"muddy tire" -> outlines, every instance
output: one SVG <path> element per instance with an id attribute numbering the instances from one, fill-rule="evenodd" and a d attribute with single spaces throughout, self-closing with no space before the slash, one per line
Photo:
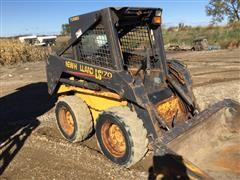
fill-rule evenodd
<path id="1" fill-rule="evenodd" d="M 128 107 L 114 107 L 107 110 L 100 114 L 96 124 L 96 135 L 99 147 L 104 155 L 113 162 L 117 164 L 122 165 L 126 167 L 130 167 L 143 158 L 147 151 L 148 150 L 147 145 L 148 145 L 147 132 L 143 125 L 142 120 L 138 118 L 136 113 L 131 111 Z"/>
<path id="2" fill-rule="evenodd" d="M 64 97 L 63 97 L 57 102 L 55 111 L 57 120 L 57 125 L 63 137 L 67 140 L 71 142 L 77 142 L 82 141 L 91 133 L 93 126 L 93 124 L 91 114 L 89 109 L 85 102 L 78 97 L 76 96 L 66 96 Z"/>
<path id="3" fill-rule="evenodd" d="M 179 81 L 173 74 L 172 76 L 174 80 L 175 78 L 176 82 L 178 82 L 180 86 L 183 90 L 191 99 L 192 100 L 195 107 L 199 112 L 199 107 L 196 101 L 195 94 L 194 96 L 192 85 L 193 85 L 192 78 L 190 72 L 187 68 L 181 61 L 177 60 L 169 60 L 171 61 L 167 61 L 167 62 L 169 66 L 173 66 L 174 68 L 175 69 L 182 74 L 183 79 L 185 83 L 184 85 L 179 82 Z M 170 75 L 172 74 L 170 70 Z M 172 68 L 168 68 L 170 69 Z"/>

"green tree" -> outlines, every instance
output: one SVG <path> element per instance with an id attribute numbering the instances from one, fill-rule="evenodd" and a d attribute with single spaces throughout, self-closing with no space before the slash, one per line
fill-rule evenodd
<path id="1" fill-rule="evenodd" d="M 62 29 L 60 33 L 62 34 L 60 35 L 69 35 L 70 33 L 70 29 L 69 24 L 62 24 L 62 28 L 61 26 Z"/>
<path id="2" fill-rule="evenodd" d="M 212 16 L 212 21 L 213 23 L 222 22 L 227 16 L 228 21 L 231 22 L 240 21 L 240 0 L 210 0 L 208 5 L 206 7 L 206 12 L 208 16 Z"/>

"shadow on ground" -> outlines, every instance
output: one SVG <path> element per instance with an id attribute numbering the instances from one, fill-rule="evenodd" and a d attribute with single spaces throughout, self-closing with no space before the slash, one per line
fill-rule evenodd
<path id="1" fill-rule="evenodd" d="M 150 167 L 149 170 L 149 175 L 148 179 L 151 180 L 156 180 L 154 179 L 161 180 L 159 179 L 166 180 L 176 180 L 174 179 L 188 180 L 190 179 L 187 172 L 187 169 L 183 162 L 183 158 L 180 156 L 173 154 L 166 154 L 162 156 L 153 156 L 153 167 Z"/>
<path id="2" fill-rule="evenodd" d="M 2 174 L 12 160 L 22 147 L 25 141 L 32 132 L 40 123 L 37 118 L 39 116 L 50 110 L 54 105 L 56 101 L 56 98 L 49 95 L 47 91 L 47 84 L 42 82 L 36 83 L 27 85 L 16 89 L 17 91 L 13 93 L 0 98 L 0 153 L 0 175 Z"/>

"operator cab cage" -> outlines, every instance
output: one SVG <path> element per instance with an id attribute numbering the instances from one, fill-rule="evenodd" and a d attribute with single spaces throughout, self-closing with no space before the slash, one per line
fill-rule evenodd
<path id="1" fill-rule="evenodd" d="M 150 57 L 148 68 L 155 69 L 166 69 L 165 61 L 160 61 L 161 59 L 165 59 L 163 48 L 163 44 L 160 27 L 162 10 L 158 8 L 130 8 L 126 7 L 118 8 L 109 7 L 98 11 L 69 18 L 69 22 L 71 31 L 71 39 L 68 47 L 58 54 L 61 55 L 68 49 L 72 47 L 74 57 L 72 59 L 79 61 L 95 66 L 115 70 L 121 71 L 125 69 L 135 71 L 142 66 L 147 67 L 146 58 Z M 166 73 L 161 72 L 161 78 L 164 79 L 164 74 Z"/>

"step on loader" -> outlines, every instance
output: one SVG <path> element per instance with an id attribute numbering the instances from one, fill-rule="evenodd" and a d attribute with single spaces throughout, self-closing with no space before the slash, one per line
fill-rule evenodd
<path id="1" fill-rule="evenodd" d="M 117 164 L 130 167 L 142 159 L 149 150 L 154 152 L 153 160 L 155 177 L 169 177 L 201 179 L 215 177 L 237 177 L 239 173 L 239 119 L 240 107 L 239 103 L 231 100 L 223 100 L 200 112 L 192 90 L 192 81 L 189 72 L 184 64 L 177 60 L 166 60 L 161 28 L 162 12 L 161 8 L 137 8 L 129 7 L 115 8 L 111 7 L 85 14 L 71 17 L 69 21 L 71 36 L 68 45 L 57 53 L 49 56 L 46 67 L 49 94 L 58 94 L 58 100 L 55 111 L 58 128 L 65 139 L 71 142 L 84 141 L 94 130 L 100 150 L 108 159 Z M 181 167 L 179 171 L 176 167 L 177 163 Z M 170 162 L 174 162 L 171 166 Z"/>

